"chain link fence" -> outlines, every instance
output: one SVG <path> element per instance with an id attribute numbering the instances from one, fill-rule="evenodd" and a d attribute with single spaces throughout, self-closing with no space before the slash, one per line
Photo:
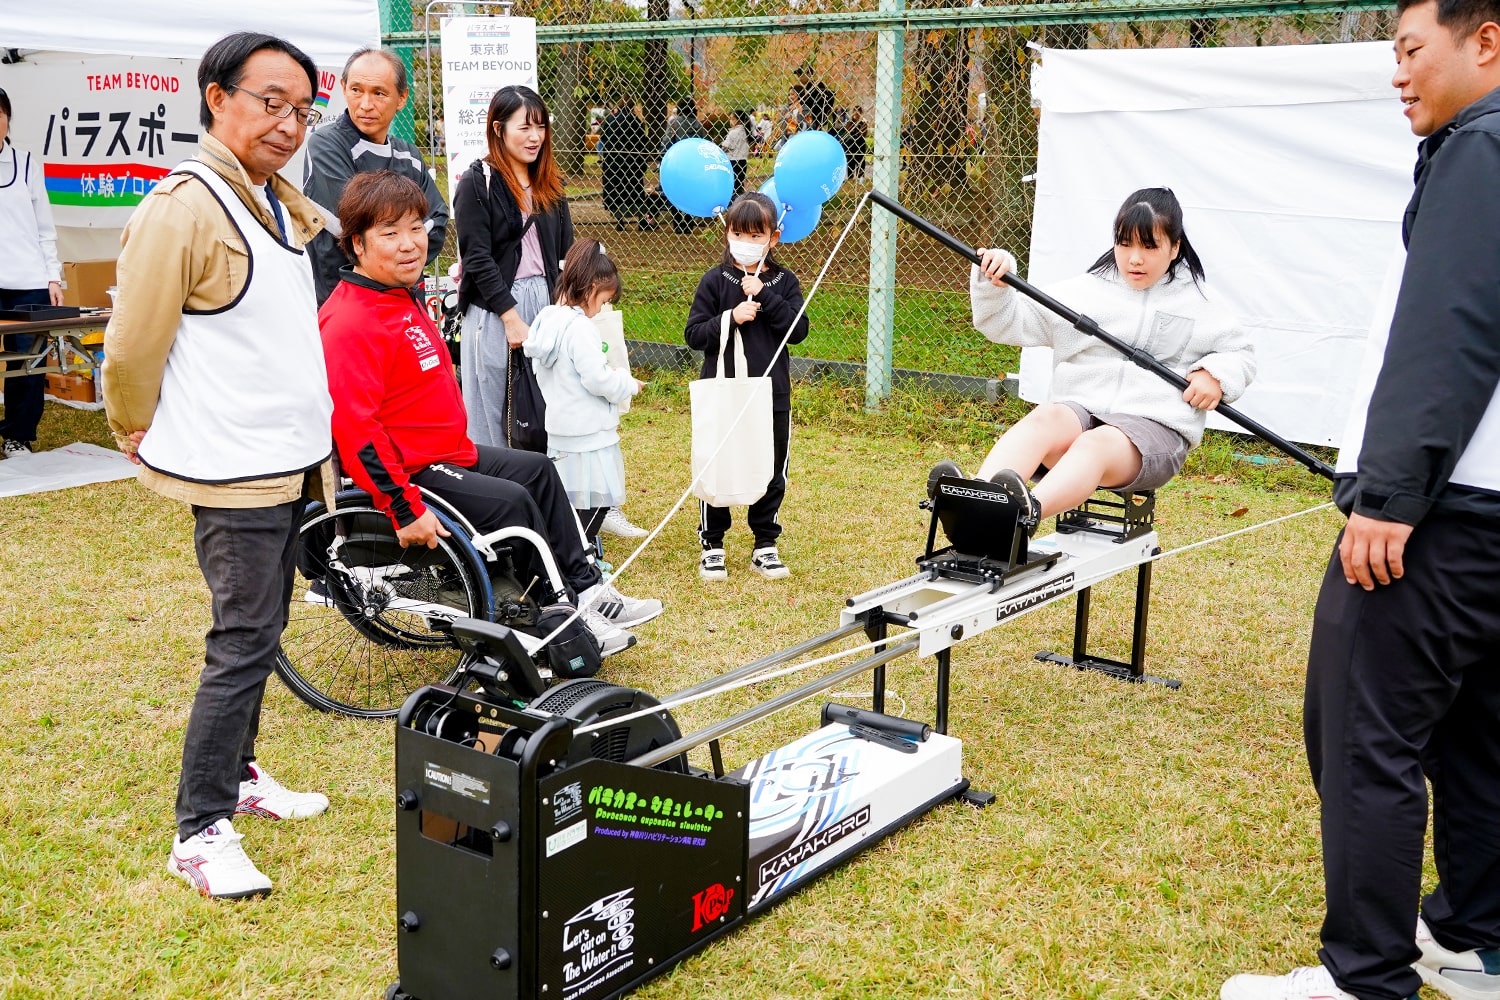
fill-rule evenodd
<path id="1" fill-rule="evenodd" d="M 809 288 L 870 182 L 877 81 L 877 30 L 780 30 L 751 33 L 721 18 L 753 9 L 740 0 L 680 1 L 670 9 L 670 38 L 600 39 L 590 24 L 639 20 L 666 12 L 665 0 L 652 0 L 647 13 L 621 3 L 515 4 L 510 13 L 538 18 L 541 92 L 554 116 L 554 151 L 565 174 L 576 231 L 604 242 L 623 269 L 626 334 L 632 341 L 681 346 L 684 323 L 697 279 L 723 255 L 723 229 L 716 220 L 688 220 L 671 210 L 657 189 L 656 169 L 672 115 L 681 116 L 675 134 L 692 118 L 707 138 L 721 144 L 737 121 L 749 128 L 751 151 L 745 166 L 745 190 L 755 190 L 772 176 L 777 147 L 800 128 L 823 128 L 845 145 L 851 175 L 812 235 L 777 252 Z M 1117 7 L 1112 20 L 994 27 L 932 27 L 905 31 L 898 200 L 971 245 L 1010 247 L 1027 266 L 1037 148 L 1037 115 L 1029 97 L 1036 45 L 1058 49 L 1276 45 L 1390 39 L 1395 14 L 1374 8 L 1278 14 L 1270 3 L 1253 16 L 1167 20 L 1134 19 Z M 994 397 L 1002 377 L 1018 365 L 1017 352 L 970 334 L 966 267 L 949 252 L 905 226 L 897 237 L 892 355 L 897 388 L 914 379 L 939 390 Z M 801 369 L 864 383 L 871 274 L 871 210 L 861 212 L 808 310 L 812 334 L 798 349 Z M 434 17 L 430 55 L 412 33 L 423 31 L 423 11 L 404 0 L 384 0 L 387 29 L 411 69 L 414 90 L 396 129 L 426 147 L 442 178 L 443 150 L 427 126 L 428 88 L 440 97 Z M 693 35 L 693 17 L 716 17 L 715 26 Z M 664 349 L 646 354 L 670 361 L 675 353 Z M 453 258 L 452 236 L 442 263 Z"/>

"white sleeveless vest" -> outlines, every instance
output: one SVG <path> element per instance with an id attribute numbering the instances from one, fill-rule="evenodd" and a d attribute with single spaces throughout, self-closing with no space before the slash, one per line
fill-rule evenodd
<path id="1" fill-rule="evenodd" d="M 223 309 L 208 312 L 184 311 L 168 356 L 158 406 L 138 452 L 146 466 L 181 480 L 219 484 L 292 474 L 320 464 L 332 452 L 331 421 L 333 406 L 328 387 L 311 268 L 307 254 L 284 244 L 267 231 L 225 180 L 204 163 L 189 159 L 175 169 L 198 176 L 215 196 L 244 240 L 250 259 L 247 283 L 239 298 Z"/>
<path id="2" fill-rule="evenodd" d="M 1360 376 L 1356 384 L 1336 466 L 1336 474 L 1353 474 L 1357 472 L 1367 416 L 1376 381 L 1381 371 L 1404 269 L 1405 255 L 1404 249 L 1395 254 L 1389 266 L 1371 325 Z M 1448 481 L 1453 485 L 1500 493 L 1500 388 L 1497 388 Z M 1437 387 L 1416 387 L 1413 391 L 1438 391 Z"/>

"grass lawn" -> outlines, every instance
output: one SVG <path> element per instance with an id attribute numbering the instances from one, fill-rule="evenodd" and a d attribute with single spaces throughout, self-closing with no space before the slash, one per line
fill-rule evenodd
<path id="1" fill-rule="evenodd" d="M 1073 602 L 1059 602 L 955 649 L 951 731 L 963 739 L 967 777 L 998 796 L 989 810 L 947 804 L 645 987 L 643 999 L 1215 997 L 1222 978 L 1241 970 L 1277 971 L 1312 960 L 1322 911 L 1317 809 L 1300 747 L 1302 673 L 1315 591 L 1340 518 L 1325 511 L 1162 562 L 1155 573 L 1148 669 L 1185 682 L 1180 692 L 1132 686 L 1033 662 L 1034 651 L 1070 647 Z M 259 747 L 263 760 L 288 786 L 322 789 L 333 803 L 322 819 L 281 824 L 243 819 L 246 849 L 277 884 L 269 899 L 233 904 L 206 902 L 165 871 L 181 742 L 209 618 L 208 596 L 192 556 L 190 511 L 127 482 L 0 501 L 0 973 L 0 997 L 375 998 L 397 977 L 392 724 L 349 721 L 308 710 L 273 679 L 267 690 Z M 926 516 L 916 508 L 927 468 L 940 456 L 975 465 L 1001 411 L 899 398 L 879 417 L 847 405 L 849 391 L 825 386 L 800 389 L 782 551 L 795 575 L 776 584 L 751 576 L 742 518 L 729 538 L 730 581 L 711 587 L 696 579 L 695 510 L 680 513 L 619 583 L 627 593 L 662 597 L 668 612 L 640 630 L 641 644 L 608 662 L 604 677 L 662 695 L 836 625 L 843 597 L 907 575 L 925 538 Z M 1160 532 L 1166 549 L 1323 502 L 1327 488 L 1299 470 L 1235 463 L 1240 440 L 1213 436 L 1185 475 L 1160 493 Z M 682 379 L 662 376 L 625 420 L 630 518 L 649 526 L 673 504 L 688 478 L 688 423 Z M 730 737 L 725 761 L 734 767 L 814 728 L 816 707 L 807 705 Z M 1128 637 L 1131 576 L 1097 587 L 1094 644 L 1119 656 Z M 931 719 L 933 664 L 909 658 L 892 665 L 890 710 Z M 48 405 L 42 447 L 79 439 L 107 443 L 102 417 Z M 713 721 L 757 697 L 747 692 L 680 710 L 685 730 Z"/>

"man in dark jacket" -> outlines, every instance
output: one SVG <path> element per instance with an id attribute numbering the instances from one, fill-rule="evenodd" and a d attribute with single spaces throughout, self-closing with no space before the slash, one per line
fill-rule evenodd
<path id="1" fill-rule="evenodd" d="M 1322 584 L 1314 619 L 1306 687 L 1304 731 L 1313 780 L 1320 797 L 1327 908 L 1318 966 L 1279 977 L 1235 976 L 1220 991 L 1224 1000 L 1307 998 L 1379 1000 L 1413 997 L 1424 982 L 1452 999 L 1500 999 L 1500 619 L 1500 238 L 1500 0 L 1398 0 L 1395 84 L 1420 145 L 1413 194 L 1402 224 L 1408 255 L 1381 368 L 1367 397 L 1354 401 L 1364 426 L 1345 436 L 1334 497 L 1349 518 Z M 1432 782 L 1436 887 L 1419 903 L 1428 807 L 1424 776 Z"/>
<path id="2" fill-rule="evenodd" d="M 348 108 L 344 114 L 315 130 L 308 140 L 303 191 L 336 221 L 338 202 L 349 179 L 357 173 L 390 170 L 415 180 L 422 189 L 429 205 L 427 264 L 431 264 L 443 247 L 449 210 L 416 145 L 390 135 L 390 126 L 408 98 L 408 82 L 404 63 L 389 51 L 367 47 L 356 51 L 346 62 L 341 81 Z M 352 262 L 338 249 L 336 225 L 331 225 L 308 247 L 314 267 L 317 301 L 321 306 L 339 283 L 339 269 Z"/>

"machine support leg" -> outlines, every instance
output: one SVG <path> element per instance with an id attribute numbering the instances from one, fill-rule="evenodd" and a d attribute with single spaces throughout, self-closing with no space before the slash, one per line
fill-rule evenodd
<path id="1" fill-rule="evenodd" d="M 1088 653 L 1088 629 L 1091 606 L 1091 587 L 1082 588 L 1077 593 L 1073 650 L 1071 657 L 1048 651 L 1038 652 L 1035 657 L 1039 661 L 1101 672 L 1118 679 L 1139 683 L 1159 684 L 1175 689 L 1181 686 L 1181 681 L 1146 674 L 1144 668 L 1150 596 L 1150 586 L 1153 563 L 1145 562 L 1138 566 L 1130 657 L 1126 662 Z"/>
<path id="2" fill-rule="evenodd" d="M 1146 562 L 1139 567 L 1136 589 L 1132 639 L 1131 664 L 1132 675 L 1138 679 L 1144 676 L 1145 649 L 1149 610 L 1151 576 L 1154 563 Z"/>
<path id="3" fill-rule="evenodd" d="M 872 710 L 877 713 L 884 713 L 885 707 L 886 679 L 886 666 L 882 663 L 873 670 Z M 870 641 L 884 640 L 887 636 L 887 623 L 882 619 L 866 624 L 866 634 Z M 884 651 L 886 645 L 882 643 L 873 649 L 877 653 Z"/>
<path id="4" fill-rule="evenodd" d="M 1091 587 L 1085 587 L 1078 591 L 1075 614 L 1075 624 L 1073 650 L 1073 657 L 1074 661 L 1086 659 L 1087 654 L 1088 629 L 1091 599 Z"/>
<path id="5" fill-rule="evenodd" d="M 934 729 L 938 733 L 946 735 L 948 718 L 951 649 L 944 649 L 936 654 L 937 670 L 936 715 Z"/>

